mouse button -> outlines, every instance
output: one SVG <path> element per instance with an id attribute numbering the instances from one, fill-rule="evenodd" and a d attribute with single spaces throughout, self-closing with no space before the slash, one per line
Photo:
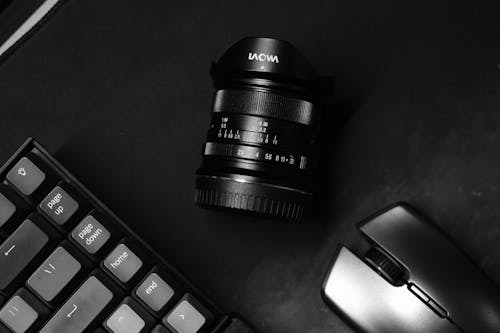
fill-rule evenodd
<path id="1" fill-rule="evenodd" d="M 360 258 L 345 247 L 341 247 L 337 253 L 330 271 L 323 286 L 323 297 L 336 311 L 356 325 L 358 331 L 379 333 L 398 333 L 402 332 L 415 333 L 425 331 L 429 332 L 452 333 L 460 332 L 448 321 L 440 318 L 423 302 L 412 294 L 405 286 L 397 287 L 392 285 L 379 275 Z"/>
<path id="2" fill-rule="evenodd" d="M 417 246 L 421 251 L 425 251 L 430 247 L 434 250 L 445 238 L 440 234 L 425 220 L 408 207 L 399 205 L 381 213 L 363 224 L 359 226 L 360 231 L 369 241 L 389 250 L 395 254 L 405 254 L 407 248 Z"/>
<path id="3" fill-rule="evenodd" d="M 468 294 L 472 292 L 471 287 L 478 284 L 478 272 L 462 253 L 441 233 L 426 220 L 408 206 L 399 205 L 380 214 L 359 227 L 361 231 L 371 243 L 375 244 L 395 259 L 408 270 L 409 274 L 407 281 L 417 285 L 440 304 L 441 304 L 452 313 L 457 304 L 464 305 L 464 299 L 469 299 Z"/>
<path id="4" fill-rule="evenodd" d="M 400 290 L 407 289 L 403 287 L 395 287 L 380 276 L 360 258 L 345 247 L 341 247 L 339 250 L 323 286 L 323 292 L 328 301 L 344 313 L 349 315 L 360 316 L 370 320 L 382 310 L 376 308 L 379 301 L 385 299 L 389 295 L 393 295 L 390 299 L 395 300 Z"/>
<path id="5" fill-rule="evenodd" d="M 437 275 L 441 274 L 440 267 L 446 260 L 446 256 L 442 249 L 442 244 L 446 241 L 443 236 L 436 231 L 418 215 L 405 206 L 399 205 L 380 214 L 360 226 L 360 231 L 368 242 L 382 249 L 394 258 L 410 272 L 410 279 L 415 279 L 414 271 L 426 270 L 426 266 L 436 266 Z"/>
<path id="6" fill-rule="evenodd" d="M 472 266 L 454 245 L 441 233 L 429 223 L 411 209 L 405 206 L 397 206 L 377 216 L 360 227 L 362 234 L 372 243 L 383 249 L 408 270 L 409 274 L 408 280 L 420 286 L 433 295 L 434 290 L 448 290 L 450 277 L 456 277 L 461 276 L 462 281 L 464 275 L 468 277 L 473 275 Z"/>
<path id="7" fill-rule="evenodd" d="M 430 301 L 430 297 L 422 290 L 417 286 L 413 284 L 409 284 L 408 287 L 408 289 L 425 303 Z"/>
<path id="8" fill-rule="evenodd" d="M 449 313 L 439 304 L 435 301 L 431 299 L 427 304 L 442 318 L 445 318 L 449 316 Z"/>
<path id="9" fill-rule="evenodd" d="M 442 318 L 446 318 L 449 317 L 449 312 L 442 306 L 434 300 L 426 293 L 416 285 L 414 284 L 408 284 L 408 289 L 414 294 L 422 301 L 428 305 L 438 316 Z"/>

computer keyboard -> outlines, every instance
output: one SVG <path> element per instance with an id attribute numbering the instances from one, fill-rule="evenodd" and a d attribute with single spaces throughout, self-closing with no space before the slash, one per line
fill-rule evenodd
<path id="1" fill-rule="evenodd" d="M 28 139 L 0 170 L 0 332 L 16 332 L 68 333 L 85 332 L 137 333 L 149 332 L 160 333 L 250 333 L 254 331 L 240 319 L 233 315 L 226 315 L 143 241 L 68 172 L 42 147 L 34 139 Z"/>

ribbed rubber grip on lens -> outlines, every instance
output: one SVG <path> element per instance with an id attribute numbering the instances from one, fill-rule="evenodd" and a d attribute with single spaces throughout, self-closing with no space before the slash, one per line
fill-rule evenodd
<path id="1" fill-rule="evenodd" d="M 267 117 L 290 121 L 306 125 L 313 125 L 314 106 L 311 102 L 268 92 L 253 90 L 221 89 L 216 92 L 213 109 L 214 112 L 229 112 Z"/>
<path id="2" fill-rule="evenodd" d="M 198 176 L 196 181 L 194 199 L 196 204 L 203 207 L 235 209 L 267 216 L 271 217 L 297 221 L 303 217 L 304 211 L 311 198 L 311 193 L 299 192 L 295 190 L 261 183 L 244 183 L 233 179 L 203 176 Z"/>

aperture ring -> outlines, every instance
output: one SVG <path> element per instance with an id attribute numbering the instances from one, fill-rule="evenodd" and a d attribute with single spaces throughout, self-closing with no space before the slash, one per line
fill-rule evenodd
<path id="1" fill-rule="evenodd" d="M 308 170 L 310 166 L 308 157 L 295 153 L 282 153 L 272 150 L 260 147 L 244 145 L 230 144 L 211 142 L 205 143 L 204 156 L 219 156 L 237 158 L 252 160 L 262 162 L 267 162 L 277 166 L 290 167 L 299 170 Z"/>
<path id="2" fill-rule="evenodd" d="M 254 90 L 221 89 L 216 92 L 214 100 L 213 112 L 228 112 L 255 115 L 268 117 L 300 123 L 306 125 L 313 125 L 314 105 L 308 101 L 285 96 L 269 92 Z"/>

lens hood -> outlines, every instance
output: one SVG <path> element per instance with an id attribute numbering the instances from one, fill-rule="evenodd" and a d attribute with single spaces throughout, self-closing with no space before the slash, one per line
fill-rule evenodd
<path id="1" fill-rule="evenodd" d="M 217 62 L 213 63 L 211 72 L 216 88 L 222 83 L 238 81 L 244 84 L 266 87 L 275 87 L 293 89 L 307 92 L 311 94 L 323 90 L 326 82 L 324 78 L 317 75 L 311 65 L 295 46 L 288 42 L 278 39 L 255 37 L 247 37 L 237 42 L 227 50 Z"/>

